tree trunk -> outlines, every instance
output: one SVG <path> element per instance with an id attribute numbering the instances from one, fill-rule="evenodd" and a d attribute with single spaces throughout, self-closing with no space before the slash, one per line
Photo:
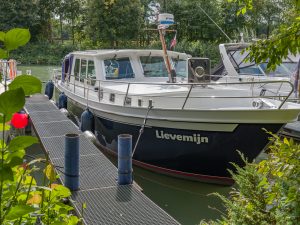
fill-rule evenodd
<path id="1" fill-rule="evenodd" d="M 72 29 L 72 33 L 73 47 L 75 45 L 75 41 L 74 28 L 74 19 L 72 17 L 71 23 Z"/>
<path id="2" fill-rule="evenodd" d="M 61 43 L 63 43 L 63 33 L 62 28 L 63 30 L 62 19 L 62 15 L 60 15 L 60 33 Z"/>

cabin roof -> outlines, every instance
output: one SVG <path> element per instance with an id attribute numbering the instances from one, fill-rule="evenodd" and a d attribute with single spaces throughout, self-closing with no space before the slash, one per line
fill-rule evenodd
<path id="1" fill-rule="evenodd" d="M 109 54 L 115 54 L 122 53 L 122 55 L 126 54 L 130 55 L 131 54 L 139 54 L 143 53 L 150 54 L 150 52 L 153 53 L 158 54 L 162 54 L 162 50 L 152 49 L 111 49 L 103 49 L 99 50 L 93 50 L 77 51 L 70 53 L 75 55 L 90 56 L 101 56 Z M 182 56 L 189 56 L 185 53 L 176 52 L 172 51 L 168 51 L 168 55 L 169 54 L 173 55 L 174 54 Z"/>

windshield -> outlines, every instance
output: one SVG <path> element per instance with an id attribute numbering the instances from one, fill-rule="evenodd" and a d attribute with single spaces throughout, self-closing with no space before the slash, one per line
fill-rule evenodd
<path id="1" fill-rule="evenodd" d="M 105 70 L 105 78 L 108 79 L 117 79 L 130 78 L 134 78 L 134 75 L 133 70 L 130 61 L 131 60 L 127 57 L 123 57 L 125 58 L 112 59 L 108 59 L 104 60 Z"/>
<path id="2" fill-rule="evenodd" d="M 228 51 L 228 55 L 232 64 L 238 73 L 242 74 L 261 75 L 273 76 L 284 77 L 289 77 L 293 74 L 296 69 L 296 65 L 298 64 L 292 61 L 288 58 L 283 60 L 283 63 L 277 66 L 275 70 L 269 71 L 267 71 L 267 62 L 262 63 L 257 65 L 253 62 L 248 62 L 246 59 L 249 54 L 249 52 L 248 51 L 238 50 L 230 50 L 232 51 Z"/>
<path id="3" fill-rule="evenodd" d="M 267 71 L 267 63 L 263 63 L 259 64 L 259 65 L 262 70 L 263 70 L 266 75 L 271 76 L 289 77 L 292 75 L 292 71 L 287 67 L 283 64 L 281 64 L 277 66 L 276 66 L 275 70 L 269 71 Z"/>
<path id="4" fill-rule="evenodd" d="M 176 72 L 176 76 L 179 77 L 187 77 L 187 72 L 186 68 L 187 69 L 186 65 L 187 61 L 182 59 L 176 58 L 172 58 L 173 68 L 174 68 Z"/>
<path id="5" fill-rule="evenodd" d="M 145 77 L 168 77 L 168 74 L 164 59 L 162 56 L 141 56 L 140 59 Z M 186 67 L 186 60 L 184 60 L 177 58 L 172 58 L 171 60 L 172 65 L 176 72 L 177 77 L 185 77 L 187 76 Z"/>

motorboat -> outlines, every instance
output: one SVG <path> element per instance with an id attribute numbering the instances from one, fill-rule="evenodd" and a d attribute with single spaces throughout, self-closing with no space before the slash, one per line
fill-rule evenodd
<path id="1" fill-rule="evenodd" d="M 239 76 L 239 78 L 243 78 L 244 75 L 247 79 L 250 75 L 259 79 L 268 78 L 270 79 L 278 77 L 279 78 L 290 78 L 297 69 L 297 64 L 300 58 L 300 55 L 296 55 L 290 54 L 284 59 L 283 59 L 282 63 L 276 66 L 275 70 L 267 71 L 267 62 L 264 62 L 257 64 L 255 62 L 246 60 L 249 54 L 249 50 L 245 49 L 251 45 L 248 43 L 229 43 L 225 44 L 220 44 L 219 49 L 221 56 L 222 60 L 223 70 L 220 70 L 219 74 L 228 74 L 231 76 Z"/>
<path id="2" fill-rule="evenodd" d="M 297 66 L 300 60 L 300 55 L 288 54 L 281 64 L 277 65 L 274 70 L 267 70 L 267 62 L 258 63 L 258 64 L 253 61 L 249 61 L 247 58 L 250 52 L 246 48 L 250 46 L 250 43 L 240 42 L 236 43 L 219 44 L 219 50 L 221 57 L 221 63 L 215 67 L 212 73 L 215 75 L 213 79 L 221 82 L 236 81 L 265 81 L 269 80 L 273 81 L 284 80 L 292 82 L 293 84 L 297 83 L 295 75 L 298 68 Z M 278 93 L 278 88 L 271 84 L 269 84 L 264 87 L 265 91 L 274 93 L 278 95 L 282 94 L 287 94 L 289 91 L 289 84 L 281 88 L 281 93 Z M 298 91 L 296 86 L 295 93 L 289 97 L 292 98 L 298 98 Z"/>
<path id="3" fill-rule="evenodd" d="M 268 81 L 220 82 L 211 80 L 202 74 L 211 67 L 208 59 L 194 58 L 186 54 L 172 51 L 123 49 L 123 50 L 108 49 L 71 52 L 65 57 L 62 66 L 62 73 L 59 77 L 55 76 L 55 87 L 66 95 L 68 99 L 68 110 L 78 115 L 88 107 L 94 116 L 95 134 L 102 149 L 113 154 L 117 154 L 118 134 L 131 134 L 133 139 L 133 163 L 144 168 L 161 173 L 184 178 L 214 183 L 231 184 L 232 180 L 228 169 L 234 170 L 232 163 L 243 166 L 244 162 L 241 158 L 241 153 L 250 161 L 256 158 L 264 149 L 269 142 L 267 131 L 277 133 L 283 125 L 296 120 L 300 110 L 300 104 L 285 101 L 293 93 L 293 85 L 286 80 Z M 290 87 L 288 94 L 279 96 L 272 93 L 263 93 L 263 87 L 267 84 L 271 84 L 280 90 L 284 86 Z"/>

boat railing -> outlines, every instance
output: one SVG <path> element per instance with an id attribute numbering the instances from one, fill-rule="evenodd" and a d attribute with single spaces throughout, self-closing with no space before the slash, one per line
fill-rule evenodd
<path id="1" fill-rule="evenodd" d="M 112 94 L 125 96 L 121 103 L 125 106 L 129 97 L 139 96 L 140 95 L 129 92 L 133 85 L 149 85 L 153 86 L 185 87 L 184 95 L 169 95 L 164 97 L 171 98 L 179 98 L 183 99 L 182 105 L 180 107 L 181 109 L 185 109 L 187 102 L 191 99 L 238 99 L 275 99 L 282 102 L 275 108 L 281 109 L 284 104 L 287 100 L 292 94 L 294 90 L 294 86 L 291 82 L 282 80 L 274 81 L 256 81 L 234 82 L 221 82 L 199 83 L 158 83 L 136 82 L 130 82 L 122 80 L 100 80 L 89 78 L 79 78 L 72 75 L 66 77 L 67 79 L 62 83 L 67 86 L 68 86 L 70 90 L 76 94 L 77 89 L 83 90 L 83 98 L 89 98 L 89 92 L 98 92 L 98 97 L 99 103 L 103 98 L 103 94 L 108 90 L 107 87 L 117 85 L 126 85 L 124 91 L 120 91 Z M 207 87 L 212 89 L 216 86 L 222 86 L 226 88 L 237 87 L 236 91 L 237 90 L 246 90 L 250 91 L 251 95 L 241 96 L 232 95 L 222 96 L 198 96 L 191 95 L 192 91 L 198 88 L 202 88 Z M 278 91 L 274 92 L 272 90 L 270 95 L 266 95 L 266 85 L 278 85 Z M 284 83 L 290 88 L 290 90 L 280 93 Z M 142 94 L 143 97 L 153 98 L 158 97 L 158 95 L 148 94 Z M 244 89 L 239 86 L 244 85 L 245 87 Z M 255 93 L 255 88 L 261 92 L 256 91 Z M 107 91 L 110 93 L 112 91 Z"/>

